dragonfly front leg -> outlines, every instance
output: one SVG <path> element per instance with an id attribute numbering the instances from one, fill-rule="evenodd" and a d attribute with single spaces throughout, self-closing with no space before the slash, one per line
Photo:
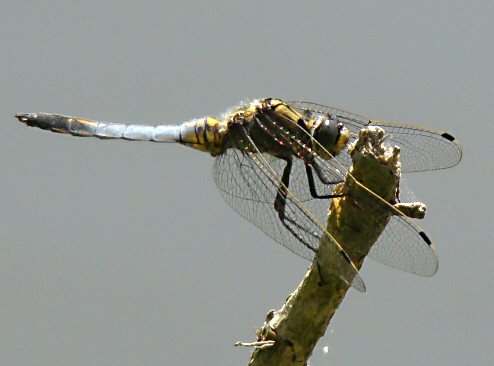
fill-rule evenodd
<path id="1" fill-rule="evenodd" d="M 316 173 L 323 184 L 328 185 L 340 183 L 342 182 L 341 180 L 337 181 L 330 181 L 326 175 L 322 170 L 317 163 L 313 162 L 313 164 L 305 163 L 306 170 L 306 174 L 308 179 L 309 189 L 312 197 L 319 199 L 327 199 L 341 197 L 344 195 L 340 194 L 336 194 L 322 195 L 318 194 L 316 188 L 312 170 L 313 167 Z"/>

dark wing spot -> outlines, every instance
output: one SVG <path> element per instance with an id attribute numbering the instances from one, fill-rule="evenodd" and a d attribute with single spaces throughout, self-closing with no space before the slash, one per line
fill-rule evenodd
<path id="1" fill-rule="evenodd" d="M 445 132 L 445 134 L 444 132 L 441 136 L 450 141 L 454 141 L 455 139 L 455 137 L 451 135 L 450 134 Z"/>
<path id="2" fill-rule="evenodd" d="M 429 246 L 433 244 L 432 243 L 431 241 L 424 231 L 421 231 L 419 234 L 423 239 Z"/>

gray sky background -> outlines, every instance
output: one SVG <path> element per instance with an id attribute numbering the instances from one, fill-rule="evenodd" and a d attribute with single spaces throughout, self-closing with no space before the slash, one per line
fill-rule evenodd
<path id="1" fill-rule="evenodd" d="M 302 278 L 309 263 L 291 254 L 234 213 L 221 199 L 211 177 L 212 157 L 180 146 L 81 139 L 25 128 L 12 117 L 17 112 L 44 111 L 117 122 L 171 123 L 220 112 L 240 101 L 265 96 L 310 100 L 381 119 L 406 121 L 447 130 L 463 142 L 464 158 L 460 166 L 450 170 L 407 175 L 407 185 L 428 207 L 428 217 L 420 223 L 439 247 L 440 269 L 434 278 L 422 278 L 393 270 L 369 260 L 361 271 L 369 291 L 364 295 L 352 290 L 337 313 L 328 332 L 315 349 L 311 365 L 486 365 L 494 359 L 494 344 L 492 248 L 493 212 L 492 120 L 494 40 L 492 2 L 368 2 L 301 3 L 289 2 L 205 2 L 200 5 L 157 1 L 141 2 L 13 2 L 1 1 L 0 6 L 0 231 L 0 365 L 245 365 L 251 350 L 234 348 L 234 341 L 252 341 L 269 308 L 278 308 Z"/>

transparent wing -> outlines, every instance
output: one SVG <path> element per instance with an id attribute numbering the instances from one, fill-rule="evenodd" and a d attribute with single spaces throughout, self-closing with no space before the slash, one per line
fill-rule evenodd
<path id="1" fill-rule="evenodd" d="M 387 210 L 392 214 L 390 221 L 374 245 L 369 255 L 378 261 L 394 268 L 424 276 L 431 276 L 437 272 L 438 264 L 437 254 L 434 245 L 422 229 L 410 219 L 403 215 L 399 210 L 370 190 L 368 190 L 371 199 L 365 202 L 365 206 L 375 205 L 375 212 L 378 213 Z M 312 151 L 311 153 L 316 163 L 327 172 L 333 172 L 332 176 L 342 178 L 346 175 L 351 175 L 341 163 L 341 154 L 329 160 L 324 160 Z M 319 220 L 325 220 L 329 204 L 327 200 L 314 199 L 305 203 Z M 279 132 L 285 139 L 290 140 L 287 144 L 304 146 L 302 142 L 294 136 L 281 130 Z M 301 197 L 310 197 L 307 184 L 304 192 L 299 193 Z M 375 218 L 370 215 L 369 220 L 379 221 L 377 214 Z M 272 128 L 276 128 L 276 122 L 272 120 Z M 301 133 L 308 133 L 303 129 L 298 127 Z M 298 190 L 303 190 L 303 184 L 299 185 Z M 327 189 L 333 188 L 330 185 Z M 314 145 L 318 142 L 314 140 Z M 351 161 L 350 157 L 346 158 Z"/>
<path id="2" fill-rule="evenodd" d="M 371 249 L 369 256 L 378 262 L 403 271 L 412 273 L 423 276 L 432 276 L 437 272 L 438 266 L 438 257 L 434 246 L 424 232 L 416 225 L 410 224 L 411 220 L 403 216 L 399 216 L 393 215 L 385 229 Z M 304 201 L 304 206 L 306 206 L 320 222 L 325 222 L 327 218 L 329 205 L 329 201 L 324 199 L 317 199 L 311 198 Z M 305 189 L 304 193 L 305 197 L 311 197 L 306 184 L 303 186 L 301 185 L 299 190 Z M 369 217 L 369 220 L 376 221 L 376 217 Z"/>
<path id="3" fill-rule="evenodd" d="M 411 224 L 411 220 L 403 216 L 394 215 L 377 241 L 368 256 L 384 264 L 400 270 L 424 276 L 432 276 L 437 272 L 438 266 L 437 252 L 427 236 L 417 225 Z M 304 204 L 317 218 L 321 222 L 326 222 L 329 205 L 329 201 L 324 199 L 314 199 L 309 192 L 303 161 L 297 159 L 292 170 L 293 178 L 290 182 L 290 187 L 297 196 L 304 200 Z M 333 185 L 324 185 L 316 178 L 318 193 L 329 194 L 333 191 Z M 317 162 L 327 170 L 331 168 L 327 162 L 317 157 Z M 376 210 L 382 211 L 383 202 L 376 202 Z M 369 220 L 374 221 L 376 217 L 369 217 Z"/>
<path id="4" fill-rule="evenodd" d="M 239 124 L 235 124 L 229 131 L 230 138 L 234 140 L 237 148 L 230 148 L 216 158 L 213 172 L 213 176 L 223 198 L 233 209 L 268 235 L 294 253 L 311 261 L 318 250 L 321 237 L 330 242 L 328 246 L 331 252 L 331 260 L 335 268 L 329 269 L 343 280 L 360 291 L 365 291 L 365 286 L 355 267 L 341 247 L 304 205 L 297 198 L 291 191 L 287 190 L 284 225 L 274 207 L 274 202 L 280 185 L 282 161 L 278 161 L 275 166 L 271 165 L 277 160 L 265 154 L 260 153 L 245 129 Z"/>
<path id="5" fill-rule="evenodd" d="M 434 246 L 425 233 L 409 219 L 404 216 L 399 216 L 393 215 L 386 228 L 373 246 L 368 256 L 384 264 L 400 270 L 423 276 L 432 276 L 437 272 L 438 266 L 438 257 Z"/>
<path id="6" fill-rule="evenodd" d="M 307 118 L 311 118 L 316 115 L 320 114 L 333 115 L 337 116 L 346 127 L 350 129 L 355 138 L 363 127 L 371 125 L 382 127 L 386 131 L 390 145 L 397 145 L 401 148 L 400 159 L 402 166 L 402 172 L 410 172 L 443 169 L 455 166 L 461 161 L 462 155 L 462 149 L 460 143 L 449 133 L 424 127 L 383 121 L 371 120 L 368 118 L 338 109 L 308 102 L 292 101 L 287 103 L 294 108 L 300 113 Z M 351 160 L 348 154 L 344 154 L 340 159 L 340 163 L 347 167 L 351 165 Z"/>

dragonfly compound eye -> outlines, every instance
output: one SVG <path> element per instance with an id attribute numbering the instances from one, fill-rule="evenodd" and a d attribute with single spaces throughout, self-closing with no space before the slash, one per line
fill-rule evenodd
<path id="1" fill-rule="evenodd" d="M 324 147 L 329 150 L 330 150 L 337 144 L 342 126 L 340 127 L 340 123 L 330 119 L 323 119 L 316 128 L 314 132 L 314 138 Z"/>
<path id="2" fill-rule="evenodd" d="M 336 118 L 325 119 L 321 119 L 314 131 L 313 135 L 319 144 L 320 145 L 314 147 L 316 153 L 326 160 L 339 154 L 344 149 L 350 138 L 350 131 Z"/>

